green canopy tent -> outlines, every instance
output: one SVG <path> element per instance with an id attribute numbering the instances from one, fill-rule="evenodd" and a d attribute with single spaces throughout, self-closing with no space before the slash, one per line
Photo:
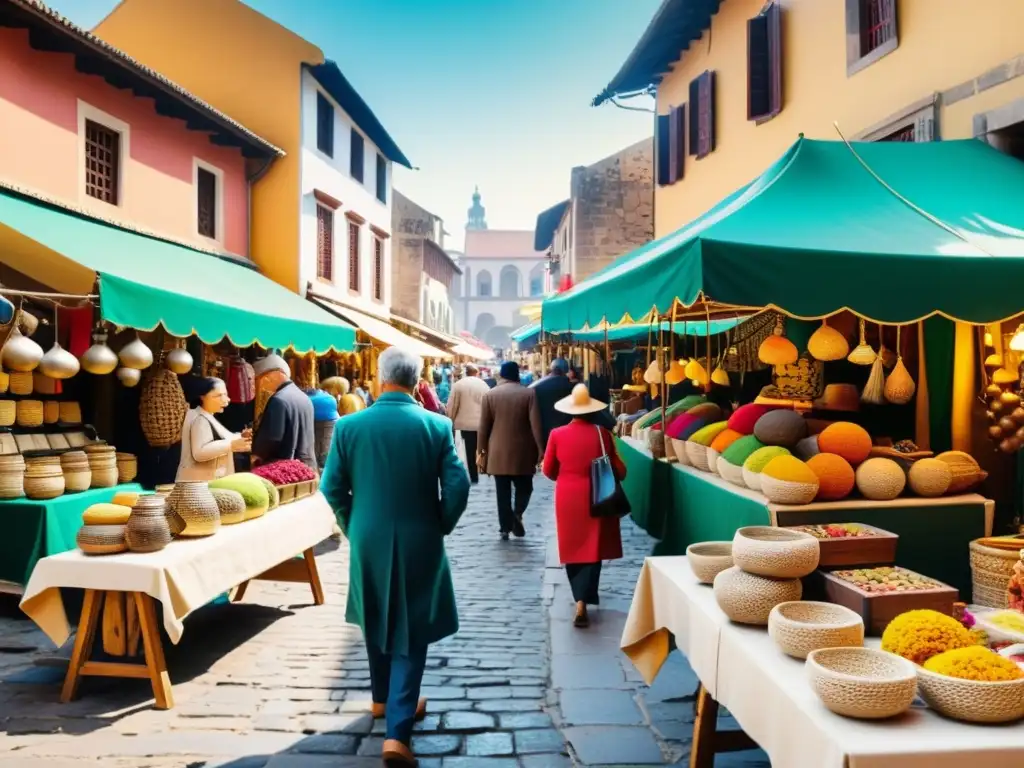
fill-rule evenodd
<path id="1" fill-rule="evenodd" d="M 587 329 L 572 331 L 546 331 L 547 335 L 561 341 L 572 341 L 584 343 L 602 343 L 606 340 L 611 343 L 624 342 L 645 342 L 652 331 L 656 335 L 659 330 L 659 323 L 628 323 L 607 328 L 607 340 L 605 329 Z M 701 337 L 723 333 L 735 327 L 748 317 L 745 316 L 711 319 L 710 324 L 706 321 L 675 322 L 675 335 Z M 526 325 L 511 333 L 511 338 L 522 348 L 532 346 L 538 342 L 541 331 L 540 321 Z M 664 321 L 660 323 L 660 330 L 665 333 L 669 332 L 671 323 Z"/>
<path id="2" fill-rule="evenodd" d="M 799 139 L 763 174 L 678 231 L 635 250 L 568 291 L 542 302 L 542 329 L 552 330 L 629 322 L 656 315 L 667 318 L 677 308 L 698 305 L 756 310 L 772 307 L 799 319 L 821 318 L 845 309 L 874 321 L 892 324 L 910 323 L 934 315 L 979 324 L 1015 317 L 1024 306 L 1018 288 L 1024 281 L 1024 164 L 976 140 L 923 143 L 855 143 Z"/>

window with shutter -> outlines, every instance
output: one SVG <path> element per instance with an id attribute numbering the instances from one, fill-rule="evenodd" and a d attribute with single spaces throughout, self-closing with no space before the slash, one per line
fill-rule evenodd
<path id="1" fill-rule="evenodd" d="M 197 185 L 197 228 L 200 235 L 210 238 L 216 238 L 217 222 L 217 176 L 209 170 L 199 167 L 197 171 L 196 181 Z"/>
<path id="2" fill-rule="evenodd" d="M 334 250 L 333 245 L 334 223 L 334 215 L 332 210 L 322 205 L 317 205 L 317 277 L 323 280 L 333 281 L 333 262 Z"/>
<path id="3" fill-rule="evenodd" d="M 715 149 L 715 72 L 706 71 L 690 82 L 689 153 L 699 159 L 705 157 Z"/>
<path id="4" fill-rule="evenodd" d="M 657 137 L 657 183 L 662 186 L 670 184 L 669 178 L 670 160 L 671 153 L 670 148 L 670 126 L 671 114 L 657 115 L 656 121 Z"/>
<path id="5" fill-rule="evenodd" d="M 387 167 L 385 158 L 378 153 L 376 157 L 376 197 L 382 203 L 387 203 Z"/>
<path id="6" fill-rule="evenodd" d="M 348 286 L 349 290 L 359 293 L 360 279 L 360 227 L 356 222 L 349 221 L 348 225 L 349 255 Z"/>
<path id="7" fill-rule="evenodd" d="M 87 195 L 113 205 L 119 205 L 120 133 L 91 120 L 85 120 L 85 190 Z"/>
<path id="8" fill-rule="evenodd" d="M 756 17 L 748 21 L 748 119 L 763 122 L 777 115 L 782 110 L 782 45 L 781 6 L 777 1 L 772 3 Z"/>
<path id="9" fill-rule="evenodd" d="M 669 143 L 670 150 L 669 165 L 669 184 L 682 180 L 684 173 L 685 149 L 686 145 L 685 138 L 685 104 L 671 109 L 669 117 L 669 132 L 670 136 Z"/>
<path id="10" fill-rule="evenodd" d="M 383 241 L 378 237 L 374 237 L 374 271 L 373 298 L 379 301 L 383 301 L 384 297 L 384 288 L 383 284 L 384 274 L 384 246 Z"/>
<path id="11" fill-rule="evenodd" d="M 898 47 L 897 0 L 845 0 L 847 51 L 847 73 L 851 75 L 871 64 Z"/>
<path id="12" fill-rule="evenodd" d="M 317 149 L 330 157 L 333 157 L 334 145 L 334 109 L 332 104 L 322 93 L 317 92 Z"/>
<path id="13" fill-rule="evenodd" d="M 351 132 L 350 174 L 354 179 L 362 183 L 364 179 L 364 138 L 353 128 Z"/>

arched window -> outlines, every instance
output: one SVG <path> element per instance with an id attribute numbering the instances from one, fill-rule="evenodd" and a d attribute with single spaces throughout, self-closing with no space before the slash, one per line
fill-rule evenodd
<path id="1" fill-rule="evenodd" d="M 501 270 L 499 288 L 499 296 L 503 298 L 518 298 L 521 294 L 521 274 L 516 266 L 508 265 Z"/>
<path id="2" fill-rule="evenodd" d="M 486 270 L 481 270 L 477 276 L 477 296 L 484 297 L 488 297 L 492 296 L 492 281 L 490 273 Z"/>
<path id="3" fill-rule="evenodd" d="M 489 313 L 481 313 L 476 319 L 474 326 L 473 335 L 482 340 L 490 330 L 495 326 L 496 322 L 495 317 Z"/>
<path id="4" fill-rule="evenodd" d="M 539 263 L 533 267 L 530 273 L 529 282 L 530 297 L 538 297 L 543 295 L 545 276 L 545 267 L 543 263 Z"/>

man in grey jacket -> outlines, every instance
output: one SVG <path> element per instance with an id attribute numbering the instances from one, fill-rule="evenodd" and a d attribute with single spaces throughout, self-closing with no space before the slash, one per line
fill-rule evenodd
<path id="1" fill-rule="evenodd" d="M 254 464 L 264 464 L 279 460 L 290 459 L 300 460 L 316 472 L 314 411 L 311 399 L 291 381 L 289 367 L 285 360 L 276 354 L 271 354 L 256 363 L 254 367 L 259 390 L 264 384 L 274 389 L 274 393 L 268 402 L 253 437 L 252 452 Z"/>

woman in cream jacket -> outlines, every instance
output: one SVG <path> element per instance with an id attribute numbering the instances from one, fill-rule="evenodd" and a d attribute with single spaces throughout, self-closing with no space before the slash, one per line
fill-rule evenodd
<path id="1" fill-rule="evenodd" d="M 217 378 L 207 378 L 198 383 L 197 393 L 186 416 L 182 427 L 181 454 L 176 481 L 210 481 L 234 472 L 233 452 L 244 453 L 251 450 L 251 431 L 247 430 L 241 435 L 230 432 L 215 419 L 215 414 L 223 412 L 229 401 L 224 382 Z"/>

